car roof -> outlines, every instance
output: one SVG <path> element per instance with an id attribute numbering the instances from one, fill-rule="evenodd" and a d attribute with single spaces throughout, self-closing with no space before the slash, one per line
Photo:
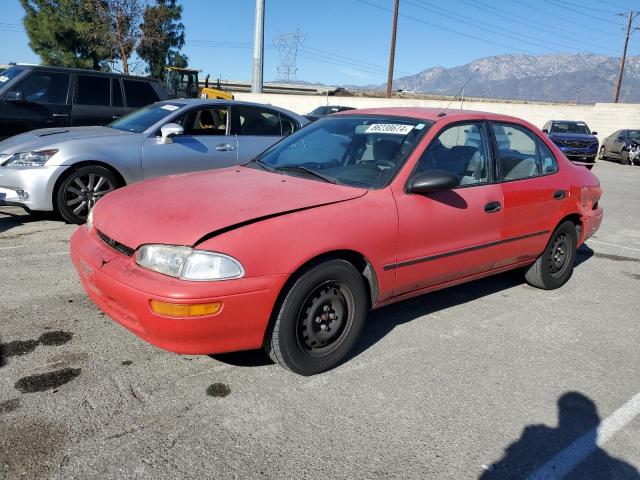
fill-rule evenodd
<path id="1" fill-rule="evenodd" d="M 187 98 L 189 99 L 181 98 L 176 99 L 170 99 L 161 101 L 156 103 L 162 104 L 167 103 L 181 103 L 188 106 L 209 105 L 226 105 L 230 104 L 262 108 L 267 107 L 273 110 L 275 110 L 297 118 L 307 120 L 303 116 L 284 108 L 268 104 L 235 100 L 213 99 Z"/>
<path id="2" fill-rule="evenodd" d="M 492 120 L 497 120 L 520 123 L 528 123 L 521 119 L 506 115 L 487 112 L 468 110 L 437 108 L 415 107 L 387 107 L 385 108 L 370 108 L 344 111 L 333 114 L 332 116 L 374 115 L 387 116 L 406 117 L 422 120 L 429 120 L 435 122 L 441 121 L 446 119 L 465 120 L 481 119 Z"/>
<path id="3" fill-rule="evenodd" d="M 551 120 L 552 123 L 558 122 L 559 123 L 580 124 L 587 124 L 583 121 L 575 120 Z"/>
<path id="4" fill-rule="evenodd" d="M 40 70 L 61 72 L 92 75 L 115 77 L 127 79 L 148 81 L 149 82 L 160 82 L 156 79 L 151 77 L 147 77 L 121 74 L 116 72 L 110 72 L 86 69 L 61 67 L 40 65 L 24 64 L 18 64 L 14 65 L 10 65 L 9 68 L 14 67 L 18 67 L 27 70 Z"/>

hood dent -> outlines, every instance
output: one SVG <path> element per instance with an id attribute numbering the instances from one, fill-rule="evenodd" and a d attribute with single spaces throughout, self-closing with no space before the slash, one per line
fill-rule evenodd
<path id="1" fill-rule="evenodd" d="M 241 222 L 213 231 L 203 236 L 195 242 L 192 246 L 194 248 L 210 239 L 228 232 L 234 230 L 256 223 L 281 216 L 321 207 L 345 202 L 359 198 L 367 194 L 366 190 L 362 195 L 352 198 L 314 205 L 299 208 L 261 216 Z"/>

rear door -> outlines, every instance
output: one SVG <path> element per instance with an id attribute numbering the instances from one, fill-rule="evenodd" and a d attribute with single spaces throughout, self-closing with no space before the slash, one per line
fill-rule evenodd
<path id="1" fill-rule="evenodd" d="M 103 75 L 77 74 L 76 78 L 74 90 L 72 114 L 72 126 L 104 125 L 114 120 L 114 114 L 111 105 L 111 78 Z"/>
<path id="2" fill-rule="evenodd" d="M 537 135 L 523 126 L 509 123 L 491 122 L 491 130 L 496 141 L 497 165 L 497 173 L 504 201 L 500 259 L 495 266 L 500 267 L 537 258 L 544 249 L 551 233 L 559 220 L 570 193 L 568 180 L 563 176 L 558 174 L 558 163 L 551 151 Z"/>
<path id="3" fill-rule="evenodd" d="M 0 117 L 3 127 L 1 137 L 7 137 L 39 128 L 64 127 L 69 125 L 71 108 L 69 91 L 70 91 L 71 76 L 69 73 L 36 69 L 12 88 L 10 92 L 20 92 L 23 98 L 21 102 L 4 102 L 0 111 Z"/>
<path id="4" fill-rule="evenodd" d="M 215 104 L 192 109 L 171 122 L 182 124 L 185 134 L 172 137 L 172 143 L 164 144 L 160 142 L 160 132 L 146 139 L 143 148 L 143 175 L 145 179 L 164 175 L 227 167 L 238 163 L 238 147 L 235 135 L 230 135 L 230 106 L 225 104 Z"/>
<path id="5" fill-rule="evenodd" d="M 283 124 L 280 113 L 278 111 L 262 107 L 239 105 L 233 106 L 233 132 L 237 133 L 238 143 L 238 159 L 239 163 L 244 163 L 250 160 L 275 143 L 283 137 Z M 285 133 L 291 133 L 291 128 L 292 121 L 285 119 Z"/>
<path id="6" fill-rule="evenodd" d="M 396 295 L 407 293 L 486 271 L 491 270 L 498 258 L 502 218 L 502 188 L 493 182 L 491 139 L 485 121 L 460 123 L 445 127 L 426 149 L 418 162 L 413 174 L 431 170 L 445 170 L 456 174 L 461 183 L 459 187 L 450 190 L 421 195 L 394 190 L 399 215 L 399 227 Z"/>

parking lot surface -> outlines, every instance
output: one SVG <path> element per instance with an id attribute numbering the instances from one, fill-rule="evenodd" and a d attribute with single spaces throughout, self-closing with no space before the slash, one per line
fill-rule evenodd
<path id="1" fill-rule="evenodd" d="M 0 208 L 0 478 L 219 478 L 440 478 L 555 478 L 567 472 L 569 478 L 640 479 L 640 300 L 640 169 L 600 161 L 593 170 L 603 182 L 605 218 L 601 231 L 580 250 L 573 278 L 558 291 L 541 291 L 526 285 L 520 272 L 512 272 L 424 296 L 372 312 L 354 357 L 335 370 L 313 377 L 299 377 L 273 364 L 260 351 L 216 356 L 181 356 L 148 345 L 102 314 L 85 296 L 68 255 L 69 238 L 75 227 L 54 219 L 36 221 L 17 208 Z"/>

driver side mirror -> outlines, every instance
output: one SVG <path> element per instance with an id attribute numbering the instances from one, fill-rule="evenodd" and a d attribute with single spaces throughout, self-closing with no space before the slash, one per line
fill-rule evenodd
<path id="1" fill-rule="evenodd" d="M 414 175 L 410 180 L 407 186 L 407 193 L 424 194 L 432 192 L 447 190 L 459 186 L 459 181 L 457 176 L 449 171 L 439 170 L 430 170 Z"/>
<path id="2" fill-rule="evenodd" d="M 592 131 L 591 134 L 595 136 L 599 133 L 595 131 Z"/>
<path id="3" fill-rule="evenodd" d="M 9 103 L 25 103 L 25 100 L 21 91 L 12 91 L 7 93 L 5 97 L 5 101 Z"/>
<path id="4" fill-rule="evenodd" d="M 169 144 L 174 142 L 171 137 L 185 134 L 184 133 L 184 129 L 181 125 L 174 123 L 169 123 L 161 127 L 161 138 L 160 142 L 163 144 Z"/>
<path id="5" fill-rule="evenodd" d="M 542 129 L 542 132 L 548 134 L 549 132 L 549 130 L 547 129 Z"/>

